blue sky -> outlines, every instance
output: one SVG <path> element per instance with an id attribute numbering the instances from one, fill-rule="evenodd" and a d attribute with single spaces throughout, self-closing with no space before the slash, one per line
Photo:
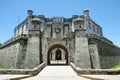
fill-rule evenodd
<path id="1" fill-rule="evenodd" d="M 19 23 L 26 18 L 27 14 L 27 10 L 31 9 L 33 10 L 35 15 L 45 15 L 45 17 L 49 17 L 50 18 L 54 16 L 61 16 L 69 18 L 67 17 L 72 17 L 72 15 L 82 15 L 84 9 L 88 9 L 90 12 L 90 17 L 103 28 L 103 33 L 105 37 L 111 40 L 115 44 L 118 46 L 120 46 L 120 19 L 119 21 L 120 15 L 120 11 L 119 7 L 120 3 L 120 0 L 0 0 L 0 42 L 2 43 L 14 36 L 14 29 L 18 24 Z"/>

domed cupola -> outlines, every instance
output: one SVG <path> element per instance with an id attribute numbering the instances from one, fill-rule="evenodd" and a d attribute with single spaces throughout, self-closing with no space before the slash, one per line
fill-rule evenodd
<path id="1" fill-rule="evenodd" d="M 75 30 L 79 30 L 84 29 L 84 24 L 85 22 L 83 18 L 79 17 L 75 19 L 74 20 L 74 26 Z"/>
<path id="2" fill-rule="evenodd" d="M 33 18 L 32 21 L 32 25 L 33 25 L 32 29 L 36 29 L 34 30 L 40 29 L 40 24 L 41 26 L 42 22 L 39 18 L 35 17 L 37 18 Z"/>
<path id="3" fill-rule="evenodd" d="M 77 17 L 74 21 L 74 23 L 79 24 L 84 24 L 84 22 L 85 22 L 83 18 L 78 17 L 78 19 Z"/>

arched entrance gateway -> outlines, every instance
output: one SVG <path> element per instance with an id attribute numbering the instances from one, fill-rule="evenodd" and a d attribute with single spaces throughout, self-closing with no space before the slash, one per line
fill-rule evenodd
<path id="1" fill-rule="evenodd" d="M 58 44 L 54 44 L 56 45 L 51 46 L 48 51 L 48 65 L 62 65 L 65 64 L 63 65 L 68 64 L 68 52 L 66 48 L 62 45 Z"/>

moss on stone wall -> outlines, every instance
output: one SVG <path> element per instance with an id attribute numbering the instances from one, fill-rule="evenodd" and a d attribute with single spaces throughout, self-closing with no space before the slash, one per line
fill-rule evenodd
<path id="1" fill-rule="evenodd" d="M 120 68 L 120 64 L 117 65 L 112 67 L 111 69 L 119 69 Z"/>
<path id="2" fill-rule="evenodd" d="M 0 69 L 4 69 L 3 66 L 0 65 Z"/>

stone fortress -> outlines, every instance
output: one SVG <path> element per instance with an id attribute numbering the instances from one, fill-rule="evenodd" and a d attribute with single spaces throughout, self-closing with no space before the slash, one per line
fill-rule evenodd
<path id="1" fill-rule="evenodd" d="M 0 48 L 0 64 L 5 68 L 7 68 L 14 69 L 12 68 L 21 69 L 33 68 L 44 62 L 48 65 L 69 65 L 70 62 L 73 62 L 74 64 L 82 69 L 105 69 L 110 68 L 115 65 L 120 64 L 120 48 L 116 46 L 109 40 L 103 36 L 102 28 L 90 18 L 89 14 L 89 10 L 84 10 L 83 15 L 73 15 L 72 18 L 56 17 L 51 18 L 47 18 L 43 15 L 33 15 L 33 11 L 32 10 L 28 10 L 28 15 L 25 20 L 20 23 L 14 30 L 14 37 L 11 39 L 5 42 Z"/>

